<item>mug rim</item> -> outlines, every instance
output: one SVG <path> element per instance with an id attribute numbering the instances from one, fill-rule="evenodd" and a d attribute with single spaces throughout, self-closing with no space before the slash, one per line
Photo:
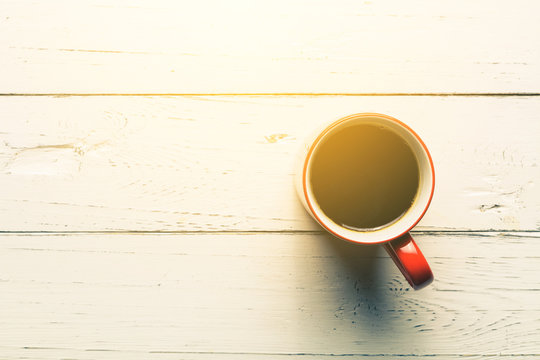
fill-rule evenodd
<path id="1" fill-rule="evenodd" d="M 370 244 L 379 244 L 391 241 L 404 235 L 410 231 L 413 227 L 417 225 L 424 215 L 429 207 L 433 197 L 435 185 L 435 174 L 433 161 L 430 153 L 424 142 L 414 130 L 406 124 L 399 120 L 391 116 L 379 113 L 356 113 L 341 118 L 331 123 L 320 132 L 316 138 L 311 144 L 306 155 L 303 166 L 302 175 L 302 191 L 308 207 L 319 224 L 329 232 L 335 236 L 344 240 L 355 243 Z M 429 162 L 431 175 L 431 184 L 429 196 L 424 208 L 418 217 L 407 229 L 399 234 L 383 240 L 365 242 L 345 237 L 332 230 L 320 217 L 312 204 L 308 193 L 307 178 L 308 165 L 315 149 L 325 135 L 338 126 L 350 120 L 365 118 L 369 117 L 380 118 L 394 122 L 406 129 L 416 139 L 423 149 Z"/>

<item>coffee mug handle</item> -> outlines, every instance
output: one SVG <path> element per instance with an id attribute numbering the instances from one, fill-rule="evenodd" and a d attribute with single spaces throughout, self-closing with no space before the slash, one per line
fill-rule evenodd
<path id="1" fill-rule="evenodd" d="M 384 247 L 408 282 L 416 290 L 420 289 L 430 284 L 433 280 L 433 274 L 424 256 L 411 236 L 409 232 L 396 239 L 384 243 Z"/>

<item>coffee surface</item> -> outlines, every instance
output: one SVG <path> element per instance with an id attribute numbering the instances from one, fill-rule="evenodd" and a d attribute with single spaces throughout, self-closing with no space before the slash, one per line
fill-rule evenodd
<path id="1" fill-rule="evenodd" d="M 311 165 L 310 180 L 315 199 L 325 214 L 336 223 L 349 229 L 358 230 L 382 227 L 393 222 L 404 214 L 414 201 L 419 187 L 419 166 L 414 153 L 405 140 L 389 128 L 380 125 L 368 124 L 358 124 L 340 129 L 326 137 L 314 152 Z"/>

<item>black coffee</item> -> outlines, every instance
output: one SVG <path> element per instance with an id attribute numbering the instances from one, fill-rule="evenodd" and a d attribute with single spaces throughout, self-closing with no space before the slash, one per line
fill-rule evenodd
<path id="1" fill-rule="evenodd" d="M 403 215 L 414 201 L 419 185 L 419 168 L 417 160 L 412 150 L 404 139 L 388 128 L 380 125 L 360 124 L 343 128 L 329 135 L 319 146 L 312 158 L 310 180 L 315 198 L 325 215 L 338 224 L 354 230 L 358 230 L 381 227 L 394 221 Z"/>

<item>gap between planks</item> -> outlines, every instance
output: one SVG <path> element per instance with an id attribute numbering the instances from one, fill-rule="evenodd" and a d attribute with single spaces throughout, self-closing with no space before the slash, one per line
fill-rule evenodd
<path id="1" fill-rule="evenodd" d="M 19 235 L 23 236 L 30 235 L 56 235 L 60 236 L 93 235 L 161 235 L 251 235 L 264 234 L 287 235 L 322 235 L 328 233 L 322 230 L 320 231 L 300 230 L 247 230 L 243 231 L 237 230 L 223 231 L 219 230 L 213 231 L 139 231 L 135 230 L 117 231 L 103 231 L 99 230 L 93 231 L 22 231 L 0 231 L 0 235 Z M 540 231 L 534 230 L 495 230 L 490 229 L 486 230 L 426 230 L 410 231 L 414 235 L 449 236 L 447 235 L 458 236 L 497 237 L 495 236 L 517 237 L 540 238 Z"/>
<path id="2" fill-rule="evenodd" d="M 317 92 L 287 92 L 281 93 L 277 92 L 273 93 L 255 92 L 251 93 L 247 92 L 236 93 L 232 92 L 227 92 L 223 93 L 0 93 L 0 96 L 12 96 L 16 97 L 21 96 L 38 97 L 36 96 L 53 97 L 70 97 L 103 96 L 140 96 L 144 97 L 151 96 L 175 96 L 179 97 L 186 96 L 273 96 L 307 96 L 311 97 L 322 96 L 349 96 L 353 97 L 380 96 L 426 96 L 471 97 L 475 97 L 492 96 L 496 97 L 519 96 L 540 96 L 539 92 L 497 93 L 442 93 L 363 93 Z"/>
<path id="3" fill-rule="evenodd" d="M 337 353 L 333 354 L 323 353 L 311 353 L 307 352 L 287 353 L 259 352 L 235 352 L 213 351 L 161 351 L 158 350 L 154 351 L 142 352 L 143 354 L 166 355 L 201 355 L 248 356 L 266 357 L 267 356 L 301 356 L 302 358 L 321 357 L 329 357 L 333 358 L 340 357 L 398 357 L 401 359 L 407 359 L 408 357 L 419 358 L 446 357 L 465 358 L 476 357 L 480 358 L 493 357 L 535 357 L 540 356 L 540 353 L 528 353 L 506 354 L 497 353 L 477 354 L 473 353 L 465 354 L 448 354 L 444 353 L 422 354 L 408 354 L 386 353 L 369 354 L 367 353 Z M 75 349 L 39 347 L 29 347 L 20 348 L 26 350 L 74 350 L 88 352 L 100 352 L 127 353 L 125 352 L 134 353 L 131 351 L 124 351 L 112 349 Z"/>
<path id="4" fill-rule="evenodd" d="M 149 352 L 128 351 L 112 349 L 101 349 L 95 348 L 81 349 L 46 347 L 35 347 L 29 346 L 16 349 L 17 350 L 38 350 L 74 351 L 86 353 L 90 352 L 95 353 L 99 353 L 103 356 L 106 353 L 116 354 L 121 353 L 124 355 L 137 356 L 160 356 L 160 358 L 180 355 L 185 356 L 189 356 L 189 359 L 208 359 L 208 356 L 219 356 L 226 359 L 235 359 L 249 357 L 255 357 L 259 359 L 276 358 L 289 358 L 293 356 L 303 359 L 342 358 L 344 357 L 349 359 L 360 358 L 377 358 L 392 359 L 397 358 L 405 360 L 412 358 L 430 358 L 459 359 L 479 359 L 509 357 L 523 358 L 538 357 L 540 353 L 522 353 L 512 354 L 490 353 L 478 354 L 474 353 L 462 354 L 448 354 L 444 353 L 422 354 L 413 354 L 379 353 L 374 354 L 362 353 L 348 353 L 336 354 L 314 353 L 301 352 L 293 353 L 253 352 L 246 352 L 194 351 L 147 351 Z"/>

